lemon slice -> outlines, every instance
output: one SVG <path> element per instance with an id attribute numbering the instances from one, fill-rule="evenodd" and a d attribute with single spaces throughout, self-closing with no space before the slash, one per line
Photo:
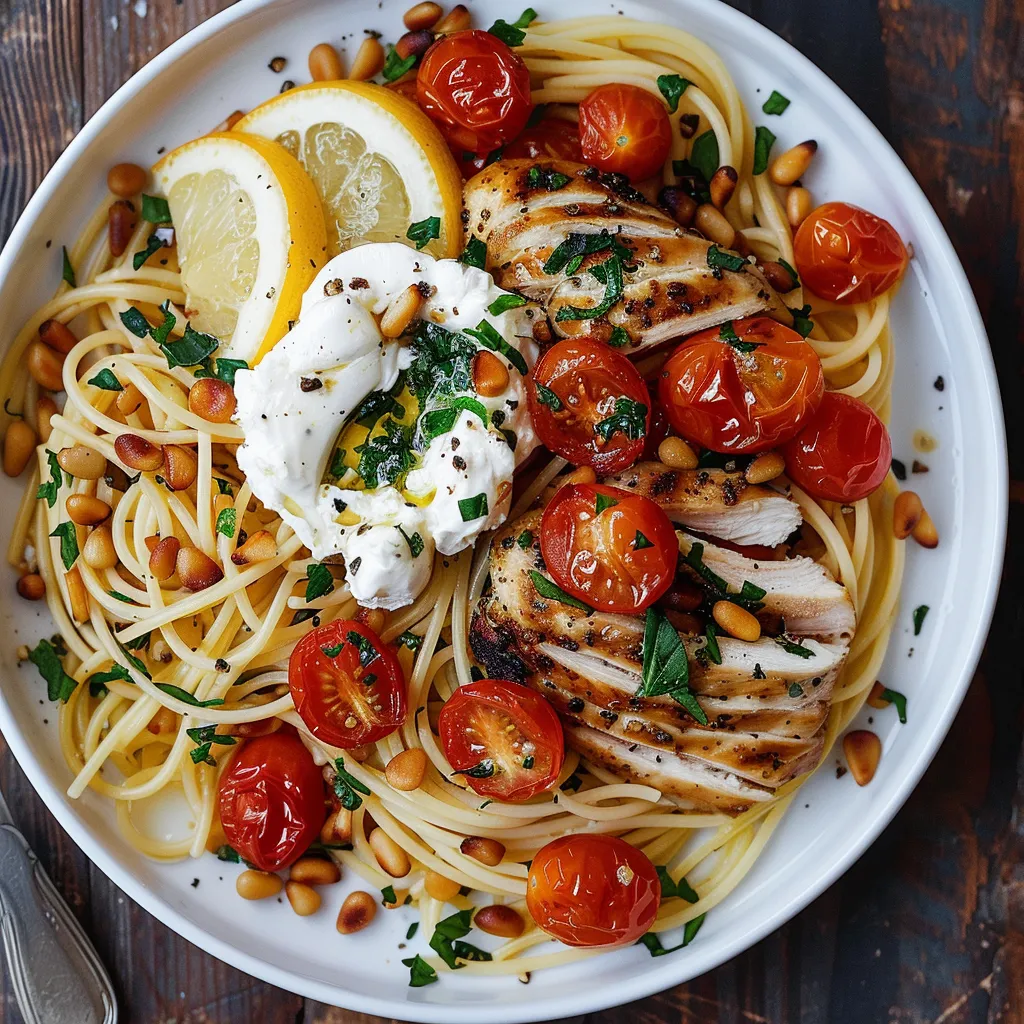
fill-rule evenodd
<path id="1" fill-rule="evenodd" d="M 189 319 L 193 328 L 221 340 L 220 354 L 255 364 L 288 330 L 289 322 L 298 318 L 302 295 L 327 258 L 323 212 L 313 184 L 296 160 L 281 146 L 256 136 L 215 132 L 169 152 L 154 168 L 154 177 L 170 207 Z"/>
<path id="2" fill-rule="evenodd" d="M 436 216 L 439 220 L 439 237 L 428 242 L 424 250 L 437 257 L 455 257 L 462 249 L 462 183 L 460 173 L 438 129 L 414 102 L 378 84 L 352 81 L 317 82 L 287 91 L 254 109 L 237 123 L 234 130 L 276 140 L 299 160 L 316 185 L 327 220 L 328 253 L 331 257 L 354 245 L 366 242 L 398 241 L 413 245 L 406 235 L 410 225 Z"/>

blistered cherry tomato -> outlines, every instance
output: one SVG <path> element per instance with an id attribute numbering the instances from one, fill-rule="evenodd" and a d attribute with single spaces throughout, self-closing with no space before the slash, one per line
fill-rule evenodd
<path id="1" fill-rule="evenodd" d="M 296 710 L 313 735 L 329 744 L 348 749 L 379 740 L 397 729 L 406 718 L 406 686 L 401 668 L 393 651 L 367 626 L 355 620 L 337 620 L 310 631 L 295 645 L 289 661 L 289 685 Z"/>
<path id="2" fill-rule="evenodd" d="M 818 207 L 801 224 L 794 239 L 795 263 L 804 285 L 817 296 L 834 302 L 845 304 L 868 301 L 888 290 L 901 278 L 907 267 L 909 254 L 899 235 L 889 222 L 867 211 L 847 203 L 831 202 Z"/>
<path id="3" fill-rule="evenodd" d="M 528 403 L 535 430 L 543 443 L 552 451 L 578 466 L 587 464 L 600 474 L 614 473 L 629 467 L 642 453 L 650 421 L 649 396 L 645 382 L 636 368 L 625 356 L 604 344 L 586 337 L 579 337 L 558 342 L 545 352 L 527 378 Z"/>
<path id="4" fill-rule="evenodd" d="M 658 393 L 672 427 L 685 438 L 719 453 L 758 452 L 775 446 L 793 437 L 816 411 L 824 390 L 824 378 L 819 358 L 810 345 L 795 331 L 765 316 L 739 320 L 695 334 L 680 345 L 664 364 Z"/>
<path id="5" fill-rule="evenodd" d="M 579 163 L 583 161 L 578 128 L 576 124 L 559 117 L 549 116 L 541 119 L 537 124 L 527 127 L 503 149 L 503 158 L 553 159 L 570 161 Z"/>
<path id="6" fill-rule="evenodd" d="M 485 31 L 469 30 L 440 37 L 424 55 L 417 76 L 417 97 L 420 107 L 439 125 L 453 147 L 472 153 L 487 154 L 519 134 L 524 127 L 533 108 L 528 70 L 522 59 L 497 37 Z"/>
<path id="7" fill-rule="evenodd" d="M 295 733 L 289 730 L 247 740 L 219 781 L 219 812 L 228 843 L 245 859 L 265 871 L 277 871 L 295 861 L 319 834 L 326 817 L 323 777 L 311 755 Z"/>
<path id="8" fill-rule="evenodd" d="M 671 126 L 664 102 L 645 89 L 628 84 L 606 84 L 592 91 L 579 105 L 579 134 L 583 160 L 603 171 L 625 174 L 634 182 L 647 178 L 661 170 L 669 155 L 672 138 Z"/>
<path id="9" fill-rule="evenodd" d="M 661 897 L 661 886 L 655 867 L 646 855 L 622 839 L 614 836 L 576 834 L 555 839 L 540 850 L 532 860 L 527 883 L 527 908 L 538 926 L 553 937 L 571 946 L 625 945 L 636 941 L 649 930 L 657 914 Z"/>
<path id="10" fill-rule="evenodd" d="M 484 797 L 510 802 L 522 802 L 548 789 L 556 782 L 564 760 L 564 740 L 562 727 L 556 712 L 542 696 L 523 685 L 503 680 L 487 679 L 461 686 L 444 705 L 439 715 L 438 730 L 445 754 L 454 771 L 463 773 L 474 791 Z"/>
<path id="11" fill-rule="evenodd" d="M 542 518 L 541 549 L 548 571 L 561 588 L 592 607 L 611 612 L 639 615 L 667 590 L 674 579 L 678 557 L 678 546 L 674 529 L 665 512 L 654 501 L 624 489 L 598 484 L 574 484 L 561 487 L 549 503 Z"/>
<path id="12" fill-rule="evenodd" d="M 879 417 L 863 402 L 856 398 L 834 392 L 826 392 L 815 416 L 782 450 L 786 464 L 786 472 L 797 485 L 816 498 L 848 503 L 867 497 L 882 484 L 891 466 L 892 450 L 889 433 Z"/>

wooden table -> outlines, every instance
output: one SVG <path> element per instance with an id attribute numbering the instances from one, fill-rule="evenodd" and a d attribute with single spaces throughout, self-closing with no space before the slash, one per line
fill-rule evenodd
<path id="1" fill-rule="evenodd" d="M 640 1003 L 590 1016 L 591 1023 L 680 1021 L 727 1024 L 818 1024 L 1024 1022 L 1024 788 L 1018 778 L 1024 705 L 1020 640 L 1024 633 L 1024 483 L 1017 482 L 1010 512 L 1010 545 L 994 627 L 977 676 L 942 751 L 900 816 L 850 872 L 797 918 L 751 950 L 700 979 Z M 938 211 L 963 260 L 987 323 L 1005 396 L 1021 385 L 1023 322 L 1018 296 L 1024 286 L 1024 3 L 1005 0 L 789 0 L 734 0 L 734 4 L 796 45 L 838 82 L 895 145 Z M 106 97 L 130 75 L 181 34 L 228 4 L 221 0 L 0 0 L 0 242 L 52 162 Z M 360 1024 L 377 1019 L 304 1000 L 240 973 L 193 947 L 131 902 L 85 858 L 49 815 L 0 741 L 0 780 L 19 825 L 92 937 L 114 977 L 125 1021 L 236 1024 Z M 1006 402 L 1013 477 L 1024 480 L 1024 402 Z M 21 1022 L 5 978 L 0 1024 Z"/>

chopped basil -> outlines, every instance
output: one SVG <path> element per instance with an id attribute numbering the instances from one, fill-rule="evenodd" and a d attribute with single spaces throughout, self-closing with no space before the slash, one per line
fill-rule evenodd
<path id="1" fill-rule="evenodd" d="M 535 381 L 534 384 L 538 400 L 542 404 L 549 407 L 552 411 L 557 412 L 563 408 L 563 404 L 561 400 L 555 392 L 546 386 Z"/>
<path id="2" fill-rule="evenodd" d="M 534 166 L 527 173 L 527 184 L 533 188 L 543 188 L 549 192 L 559 190 L 572 181 L 570 177 L 553 169 Z"/>
<path id="3" fill-rule="evenodd" d="M 156 683 L 157 688 L 166 693 L 170 696 L 188 705 L 199 708 L 207 708 L 217 706 L 224 704 L 224 700 L 220 698 L 216 698 L 203 701 L 198 700 L 194 695 L 183 689 L 172 684 L 164 683 Z"/>
<path id="4" fill-rule="evenodd" d="M 160 249 L 165 244 L 158 234 L 154 233 L 148 237 L 145 249 L 136 252 L 133 257 L 133 269 L 137 271 L 141 269 L 148 259 Z"/>
<path id="5" fill-rule="evenodd" d="M 40 484 L 36 496 L 37 500 L 45 500 L 50 508 L 54 507 L 64 479 L 61 468 L 56 455 L 52 450 L 46 449 L 48 466 L 51 474 L 51 479 Z"/>
<path id="6" fill-rule="evenodd" d="M 191 761 L 195 764 L 204 763 L 216 768 L 217 763 L 211 754 L 211 748 L 213 744 L 224 745 L 233 745 L 237 742 L 234 736 L 216 734 L 216 725 L 186 729 L 187 734 L 197 746 L 190 752 Z"/>
<path id="7" fill-rule="evenodd" d="M 137 650 L 148 649 L 151 639 L 151 631 L 147 631 L 136 638 L 125 643 L 124 647 L 129 650 Z M 136 666 L 141 672 L 146 672 L 145 666 L 136 659 L 128 658 L 132 663 L 139 662 Z"/>
<path id="8" fill-rule="evenodd" d="M 102 368 L 96 376 L 88 380 L 89 384 L 104 390 L 119 392 L 123 390 L 123 387 L 111 370 L 107 368 Z"/>
<path id="9" fill-rule="evenodd" d="M 799 643 L 794 641 L 784 635 L 775 638 L 775 642 L 787 652 L 802 658 L 806 660 L 815 656 L 815 652 Z"/>
<path id="10" fill-rule="evenodd" d="M 533 533 L 529 530 L 525 530 L 517 537 L 517 544 L 521 549 L 525 550 L 531 547 L 533 543 Z"/>
<path id="11" fill-rule="evenodd" d="M 811 306 L 806 304 L 797 310 L 797 308 L 787 307 L 794 318 L 793 328 L 804 338 L 808 337 L 814 328 L 814 323 L 810 318 Z"/>
<path id="12" fill-rule="evenodd" d="M 682 898 L 692 904 L 699 901 L 699 896 L 684 877 L 677 882 L 672 878 L 665 866 L 657 866 L 656 872 L 661 884 L 661 891 L 662 899 L 677 897 Z"/>
<path id="13" fill-rule="evenodd" d="M 639 530 L 637 529 L 634 540 L 634 550 L 640 550 L 654 546 L 652 541 L 651 541 Z"/>
<path id="14" fill-rule="evenodd" d="M 719 248 L 716 244 L 712 244 L 709 248 L 707 255 L 707 265 L 715 270 L 720 268 L 732 271 L 743 271 L 747 265 L 747 261 L 742 257 L 734 253 Z"/>
<path id="15" fill-rule="evenodd" d="M 405 385 L 401 374 L 393 387 L 389 391 L 377 390 L 370 393 L 360 404 L 352 415 L 353 422 L 369 429 L 376 425 L 380 419 L 386 415 L 390 415 L 400 419 L 405 415 L 405 408 L 395 399 Z"/>
<path id="16" fill-rule="evenodd" d="M 630 337 L 627 331 L 620 326 L 613 326 L 608 342 L 608 345 L 615 348 L 623 347 L 630 343 Z"/>
<path id="17" fill-rule="evenodd" d="M 423 552 L 425 545 L 422 537 L 418 532 L 414 532 L 410 537 L 400 525 L 397 528 L 406 542 L 413 558 L 417 558 Z"/>
<path id="18" fill-rule="evenodd" d="M 145 337 L 150 332 L 150 326 L 149 322 L 146 318 L 136 307 L 132 306 L 126 311 L 120 313 L 119 317 L 123 325 L 135 336 L 139 338 Z"/>
<path id="19" fill-rule="evenodd" d="M 398 902 L 396 893 L 392 884 L 381 889 L 382 904 L 386 906 L 395 906 Z"/>
<path id="20" fill-rule="evenodd" d="M 881 698 L 893 704 L 896 708 L 899 720 L 901 724 L 907 724 L 907 697 L 902 693 L 885 687 L 880 694 Z"/>
<path id="21" fill-rule="evenodd" d="M 720 158 L 718 140 L 713 130 L 709 130 L 693 140 L 689 161 L 703 178 L 705 183 L 709 182 L 718 168 Z"/>
<path id="22" fill-rule="evenodd" d="M 621 432 L 630 440 L 639 440 L 645 436 L 648 409 L 646 405 L 625 397 L 618 397 L 616 401 L 613 413 L 595 425 L 594 430 L 605 442 L 609 442 L 614 433 Z"/>
<path id="23" fill-rule="evenodd" d="M 241 858 L 238 852 L 232 847 L 225 844 L 216 849 L 215 854 L 218 860 L 225 862 L 236 863 L 240 863 Z"/>
<path id="24" fill-rule="evenodd" d="M 154 225 L 171 224 L 171 216 L 167 200 L 163 198 L 142 194 L 141 215 L 143 220 Z"/>
<path id="25" fill-rule="evenodd" d="M 335 771 L 334 790 L 343 808 L 352 811 L 358 809 L 362 804 L 362 800 L 359 794 L 370 795 L 370 789 L 344 769 L 344 758 L 338 757 L 334 763 Z"/>
<path id="26" fill-rule="evenodd" d="M 894 458 L 891 461 L 891 470 L 898 481 L 905 481 L 907 477 L 907 473 L 905 465 L 901 460 Z"/>
<path id="27" fill-rule="evenodd" d="M 424 413 L 419 423 L 419 431 L 424 441 L 428 443 L 434 438 L 452 430 L 462 410 L 466 410 L 473 413 L 480 419 L 484 426 L 488 426 L 488 412 L 485 406 L 478 400 L 470 396 L 460 396 L 450 401 L 446 408 L 436 409 Z"/>
<path id="28" fill-rule="evenodd" d="M 485 347 L 502 355 L 525 377 L 529 371 L 524 358 L 520 352 L 507 342 L 493 326 L 486 321 L 481 321 L 476 328 L 465 329 L 465 333 L 473 337 Z"/>
<path id="29" fill-rule="evenodd" d="M 594 319 L 604 315 L 621 299 L 623 292 L 623 262 L 619 256 L 614 255 L 606 261 L 589 268 L 588 273 L 605 286 L 605 293 L 601 302 L 591 307 L 578 307 L 570 305 L 563 305 L 558 308 L 555 319 L 558 322 Z"/>
<path id="30" fill-rule="evenodd" d="M 608 496 L 602 493 L 598 492 L 596 496 L 596 514 L 599 515 L 607 509 L 615 506 L 619 504 L 618 500 Z"/>
<path id="31" fill-rule="evenodd" d="M 384 433 L 371 436 L 353 450 L 360 455 L 356 471 L 363 480 L 368 490 L 373 490 L 382 485 L 394 483 L 410 469 L 413 463 L 412 448 L 412 429 L 403 425 L 392 419 L 384 421 Z"/>
<path id="32" fill-rule="evenodd" d="M 755 176 L 763 173 L 767 170 L 771 148 L 776 140 L 776 136 L 767 127 L 758 126 L 755 131 L 755 137 L 753 167 L 753 172 Z"/>
<path id="33" fill-rule="evenodd" d="M 702 725 L 706 725 L 709 720 L 689 687 L 689 666 L 685 647 L 678 633 L 659 609 L 650 606 L 646 613 L 643 643 L 642 684 L 635 694 L 639 697 L 652 697 L 666 694 L 686 709 L 693 718 Z"/>
<path id="34" fill-rule="evenodd" d="M 529 575 L 538 594 L 545 599 L 556 601 L 581 610 L 587 615 L 592 614 L 593 609 L 577 598 L 567 593 L 555 583 L 544 576 L 540 572 L 530 569 Z"/>
<path id="35" fill-rule="evenodd" d="M 706 624 L 705 629 L 705 638 L 706 642 L 703 650 L 707 658 L 713 663 L 717 665 L 722 665 L 722 658 L 718 641 L 718 631 L 714 622 L 709 620 Z"/>
<path id="36" fill-rule="evenodd" d="M 132 683 L 132 677 L 126 668 L 115 662 L 109 671 L 95 673 L 89 676 L 87 682 L 90 689 L 90 695 L 95 697 L 107 693 L 106 683 L 117 680 Z"/>
<path id="37" fill-rule="evenodd" d="M 573 772 L 559 787 L 561 791 L 573 793 L 578 791 L 582 785 L 582 781 L 580 777 Z"/>
<path id="38" fill-rule="evenodd" d="M 47 685 L 47 693 L 49 701 L 66 703 L 77 685 L 76 681 L 65 672 L 61 658 L 53 644 L 45 639 L 41 639 L 37 646 L 29 651 L 29 660 L 34 664 Z"/>
<path id="39" fill-rule="evenodd" d="M 135 603 L 133 599 L 115 590 L 108 590 L 107 593 L 113 598 L 122 602 L 134 604 Z"/>
<path id="40" fill-rule="evenodd" d="M 514 294 L 503 294 L 493 301 L 488 307 L 488 312 L 493 316 L 498 316 L 508 310 L 520 307 L 526 305 L 527 301 L 524 297 Z"/>
<path id="41" fill-rule="evenodd" d="M 344 647 L 344 643 L 339 643 L 335 645 L 325 645 L 320 648 L 322 653 L 328 658 L 332 659 L 338 656 Z"/>
<path id="42" fill-rule="evenodd" d="M 475 237 L 471 237 L 462 253 L 458 258 L 462 264 L 484 270 L 486 261 L 486 244 L 479 238 Z"/>
<path id="43" fill-rule="evenodd" d="M 631 265 L 633 253 L 605 229 L 598 233 L 588 234 L 573 232 L 552 251 L 542 268 L 545 274 L 553 275 L 563 271 L 570 276 L 578 270 L 586 256 L 602 252 L 609 249 L 627 265 Z"/>
<path id="44" fill-rule="evenodd" d="M 215 360 L 205 360 L 200 368 L 194 371 L 194 376 L 198 378 L 205 377 L 213 377 L 225 381 L 233 387 L 235 383 L 235 373 L 241 369 L 249 369 L 249 365 L 246 360 L 219 357 Z"/>
<path id="45" fill-rule="evenodd" d="M 503 19 L 498 19 L 488 31 L 510 47 L 521 46 L 525 39 L 525 30 L 537 16 L 536 12 L 531 8 L 527 8 L 516 21 L 510 24 Z"/>
<path id="46" fill-rule="evenodd" d="M 379 658 L 380 654 L 369 639 L 353 629 L 346 633 L 346 638 L 349 643 L 356 647 L 358 653 L 360 665 L 365 668 Z"/>
<path id="47" fill-rule="evenodd" d="M 474 765 L 461 771 L 461 773 L 474 778 L 480 779 L 484 779 L 493 777 L 495 773 L 495 767 L 493 759 L 486 758 Z"/>
<path id="48" fill-rule="evenodd" d="M 685 924 L 682 945 L 684 947 L 688 945 L 695 937 L 699 931 L 705 919 L 706 914 L 702 914 Z"/>
<path id="49" fill-rule="evenodd" d="M 236 527 L 237 512 L 235 508 L 231 507 L 222 509 L 218 514 L 216 522 L 216 532 L 229 538 L 234 538 Z"/>
<path id="50" fill-rule="evenodd" d="M 218 347 L 220 342 L 214 337 L 196 331 L 187 323 L 182 338 L 175 341 L 161 343 L 160 348 L 164 355 L 170 368 L 200 366 Z"/>
<path id="51" fill-rule="evenodd" d="M 532 755 L 527 755 L 524 759 L 522 763 L 522 767 L 526 770 L 530 770 L 534 768 L 535 762 L 535 757 Z"/>
<path id="52" fill-rule="evenodd" d="M 752 677 L 756 680 L 763 680 L 767 678 L 767 676 L 761 667 L 760 663 L 755 663 L 754 669 Z"/>
<path id="53" fill-rule="evenodd" d="M 307 566 L 307 584 L 305 592 L 305 600 L 307 604 L 333 591 L 334 587 L 334 579 L 328 567 L 321 563 L 312 563 Z"/>
<path id="54" fill-rule="evenodd" d="M 158 346 L 162 347 L 167 340 L 176 322 L 176 317 L 170 310 L 170 301 L 166 299 L 160 308 L 164 315 L 164 319 L 158 327 L 154 328 L 151 327 L 149 333 L 153 340 Z"/>
<path id="55" fill-rule="evenodd" d="M 432 216 L 411 224 L 407 231 L 406 236 L 409 240 L 414 242 L 418 251 L 422 249 L 432 240 L 440 237 L 440 217 Z"/>
<path id="56" fill-rule="evenodd" d="M 913 621 L 914 635 L 916 636 L 920 634 L 925 618 L 929 610 L 929 605 L 921 605 L 913 610 Z"/>
<path id="57" fill-rule="evenodd" d="M 59 524 L 49 536 L 60 538 L 60 551 L 61 559 L 66 570 L 70 570 L 79 556 L 79 549 L 77 539 L 77 532 L 74 523 L 67 521 Z"/>
<path id="58" fill-rule="evenodd" d="M 76 276 L 66 247 L 62 247 L 62 279 L 72 288 L 76 287 Z"/>
<path id="59" fill-rule="evenodd" d="M 403 59 L 392 45 L 388 50 L 382 72 L 384 79 L 390 83 L 400 78 L 413 68 L 417 59 L 415 54 L 411 54 Z"/>
<path id="60" fill-rule="evenodd" d="M 488 962 L 492 960 L 492 954 L 460 939 L 452 942 L 452 947 L 456 960 L 476 962 Z M 457 964 L 457 968 L 463 965 Z"/>
<path id="61" fill-rule="evenodd" d="M 410 968 L 410 987 L 422 987 L 438 981 L 437 972 L 417 953 L 414 957 L 401 960 L 402 964 Z"/>
<path id="62" fill-rule="evenodd" d="M 464 522 L 470 522 L 488 515 L 488 503 L 486 493 L 482 492 L 472 497 L 458 500 L 458 506 L 461 517 Z"/>
<path id="63" fill-rule="evenodd" d="M 456 913 L 438 922 L 429 943 L 430 946 L 452 970 L 457 969 L 461 966 L 456 961 L 457 955 L 452 944 L 467 934 L 471 929 L 472 909 L 467 909 Z"/>
<path id="64" fill-rule="evenodd" d="M 781 115 L 788 107 L 791 101 L 786 97 L 774 89 L 762 106 L 763 113 L 770 115 Z"/>
<path id="65" fill-rule="evenodd" d="M 665 74 L 658 76 L 656 82 L 659 90 L 665 99 L 671 113 L 675 113 L 678 108 L 680 98 L 686 90 L 692 83 L 688 80 L 676 74 Z"/>
<path id="66" fill-rule="evenodd" d="M 786 270 L 790 275 L 794 283 L 793 287 L 795 287 L 801 282 L 797 271 L 790 263 L 780 256 L 776 261 L 776 262 Z"/>
<path id="67" fill-rule="evenodd" d="M 797 681 L 790 684 L 788 691 L 788 696 L 795 699 L 803 697 L 805 693 L 802 686 Z"/>
<path id="68" fill-rule="evenodd" d="M 653 958 L 671 953 L 683 948 L 689 944 L 696 935 L 704 921 L 706 914 L 702 914 L 685 924 L 682 941 L 675 946 L 667 948 L 663 946 L 657 935 L 652 932 L 646 933 L 638 940 L 638 944 L 643 944 Z"/>
<path id="69" fill-rule="evenodd" d="M 418 931 L 419 923 L 414 921 L 409 927 L 406 933 L 406 941 L 411 941 L 414 937 Z"/>
<path id="70" fill-rule="evenodd" d="M 409 630 L 405 630 L 397 639 L 397 643 L 401 646 L 405 647 L 410 650 L 416 652 L 422 645 L 422 636 L 416 634 Z"/>
<path id="71" fill-rule="evenodd" d="M 720 327 L 720 339 L 730 345 L 737 351 L 744 354 L 749 354 L 765 343 L 750 342 L 741 340 L 736 333 L 732 321 L 728 321 Z"/>
<path id="72" fill-rule="evenodd" d="M 233 496 L 233 491 L 228 480 L 218 477 L 215 480 L 219 493 L 224 495 Z"/>

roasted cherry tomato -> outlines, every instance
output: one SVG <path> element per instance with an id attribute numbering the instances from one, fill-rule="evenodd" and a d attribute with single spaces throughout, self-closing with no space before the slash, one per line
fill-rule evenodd
<path id="1" fill-rule="evenodd" d="M 879 487 L 888 473 L 892 459 L 891 440 L 886 427 L 868 405 L 856 398 L 835 392 L 826 392 L 815 416 L 782 450 L 788 475 L 800 487 L 816 498 L 849 503 L 866 497 Z"/>
<path id="2" fill-rule="evenodd" d="M 559 341 L 545 352 L 527 379 L 527 393 L 531 415 L 537 435 L 549 449 L 576 465 L 589 465 L 600 474 L 614 473 L 629 467 L 642 453 L 650 421 L 650 400 L 646 384 L 635 366 L 622 354 L 602 343 L 585 337 Z"/>
<path id="3" fill-rule="evenodd" d="M 296 734 L 291 729 L 247 740 L 221 777 L 219 785 L 219 813 L 228 842 L 243 858 L 265 871 L 277 871 L 295 861 L 318 835 L 326 818 L 323 777 L 311 755 Z"/>
<path id="4" fill-rule="evenodd" d="M 296 710 L 313 735 L 329 744 L 348 749 L 376 741 L 388 735 L 401 725 L 406 716 L 406 686 L 401 668 L 393 651 L 367 626 L 355 620 L 337 620 L 310 631 L 295 645 L 289 663 L 289 684 Z"/>
<path id="5" fill-rule="evenodd" d="M 888 290 L 902 277 L 907 267 L 909 255 L 899 235 L 889 222 L 849 203 L 831 202 L 818 207 L 801 223 L 794 240 L 795 263 L 804 285 L 821 298 L 843 304 L 868 301 Z"/>
<path id="6" fill-rule="evenodd" d="M 635 942 L 650 929 L 658 912 L 661 896 L 661 886 L 655 867 L 647 856 L 621 838 L 598 834 L 574 834 L 552 840 L 535 855 L 529 871 L 526 896 L 528 910 L 539 927 L 555 938 L 571 946 L 623 945 Z"/>
<path id="7" fill-rule="evenodd" d="M 561 723 L 553 708 L 542 696 L 525 686 L 504 680 L 484 679 L 459 688 L 441 708 L 438 728 L 445 755 L 455 771 L 463 774 L 474 791 L 484 797 L 510 802 L 523 802 L 548 789 L 556 782 L 564 760 L 564 741 Z"/>
<path id="8" fill-rule="evenodd" d="M 522 131 L 533 108 L 529 73 L 523 60 L 497 37 L 485 31 L 468 30 L 440 37 L 424 55 L 417 77 L 417 98 L 420 106 L 440 127 L 453 146 L 471 153 L 486 154 L 512 139 Z"/>
<path id="9" fill-rule="evenodd" d="M 661 170 L 670 153 L 672 132 L 664 101 L 638 86 L 623 84 L 606 84 L 592 91 L 579 106 L 579 134 L 583 160 L 603 171 L 625 174 L 634 182 L 647 178 Z"/>
<path id="10" fill-rule="evenodd" d="M 656 601 L 673 583 L 678 557 L 678 546 L 674 529 L 665 512 L 654 501 L 627 490 L 599 484 L 572 484 L 561 487 L 549 503 L 542 518 L 541 551 L 548 571 L 561 588 L 590 606 L 609 612 L 639 614 Z"/>
<path id="11" fill-rule="evenodd" d="M 553 159 L 570 161 L 578 163 L 583 162 L 578 129 L 576 124 L 559 117 L 550 116 L 541 118 L 536 125 L 529 126 L 503 149 L 503 158 Z"/>
<path id="12" fill-rule="evenodd" d="M 666 361 L 660 379 L 659 398 L 674 429 L 687 439 L 719 453 L 757 452 L 779 445 L 795 435 L 816 411 L 825 387 L 820 360 L 810 345 L 796 332 L 765 316 L 734 321 L 699 333 L 685 340 Z"/>

